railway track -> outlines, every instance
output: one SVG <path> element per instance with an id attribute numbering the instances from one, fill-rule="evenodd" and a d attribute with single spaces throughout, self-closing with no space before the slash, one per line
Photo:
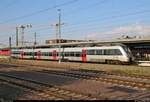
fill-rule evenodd
<path id="1" fill-rule="evenodd" d="M 88 72 L 93 73 L 99 75 L 103 75 L 101 74 L 106 75 L 113 75 L 122 77 L 135 78 L 143 80 L 143 79 L 146 80 L 150 80 L 150 76 L 142 75 L 131 74 L 119 73 L 109 72 L 103 71 L 89 70 L 83 70 L 82 69 L 78 70 L 80 72 L 85 73 L 90 73 Z M 32 66 L 26 65 L 22 65 L 25 67 L 30 67 Z M 34 66 L 33 64 L 33 67 L 37 67 L 42 68 L 44 67 Z M 72 71 L 76 71 L 76 70 L 71 69 L 73 70 L 69 69 Z M 58 67 L 57 69 L 59 69 Z M 67 68 L 66 70 L 68 70 Z"/>
<path id="2" fill-rule="evenodd" d="M 0 73 L 0 81 L 5 82 L 9 84 L 12 84 L 28 90 L 33 93 L 38 92 L 40 97 L 43 97 L 47 99 L 62 100 L 94 100 L 101 99 L 96 97 L 86 95 L 84 94 L 75 92 L 61 88 L 60 88 L 57 86 L 52 85 L 36 81 L 23 78 L 19 78 L 19 77 L 3 73 Z"/>
<path id="3" fill-rule="evenodd" d="M 88 73 L 89 72 L 94 73 L 98 75 L 103 75 L 101 74 L 106 75 L 113 75 L 122 77 L 135 78 L 140 79 L 144 80 L 142 79 L 146 80 L 150 80 L 150 76 L 142 75 L 131 74 L 127 74 L 123 73 L 125 74 L 121 73 L 108 72 L 104 71 L 98 71 L 94 70 L 96 71 L 92 70 L 84 70 L 80 69 L 79 71 L 84 73 Z"/>
<path id="4" fill-rule="evenodd" d="M 103 73 L 103 75 L 105 74 L 105 76 L 93 75 L 83 74 L 81 73 L 83 72 L 79 73 L 68 72 L 62 71 L 58 71 L 50 70 L 52 71 L 48 70 L 44 70 L 42 71 L 38 71 L 36 72 L 51 74 L 60 75 L 64 76 L 71 77 L 79 79 L 90 80 L 103 82 L 113 84 L 122 86 L 130 88 L 132 88 L 140 90 L 150 90 L 150 83 L 136 81 L 128 79 L 124 79 L 120 77 L 120 78 L 111 77 L 107 77 L 107 75 L 111 75 L 110 74 Z"/>
<path id="5" fill-rule="evenodd" d="M 78 69 L 80 70 L 76 70 L 83 73 L 90 73 L 88 72 L 93 73 L 99 75 L 103 75 L 101 74 L 106 75 L 113 75 L 123 77 L 132 78 L 144 80 L 150 80 L 150 76 L 142 75 L 130 74 L 120 73 L 108 72 L 104 71 L 90 70 Z M 20 65 L 20 67 L 26 67 L 27 68 L 32 66 L 33 67 L 43 68 L 44 67 L 40 67 L 35 65 L 28 66 L 30 65 Z M 16 64 L 8 64 L 13 66 Z M 72 71 L 77 71 L 75 70 L 71 69 L 73 70 L 70 69 Z M 67 70 L 68 70 L 68 69 L 64 69 Z M 49 70 L 44 70 L 47 71 Z M 57 69 L 59 69 L 58 67 Z M 51 69 L 50 71 L 52 71 Z"/>
<path id="6" fill-rule="evenodd" d="M 120 96 L 122 97 L 118 97 L 118 99 L 120 99 L 127 100 L 125 99 L 132 100 L 134 99 L 139 100 L 150 100 L 150 93 L 146 92 L 148 93 L 141 93 L 134 95 L 128 95 L 124 97 Z M 117 97 L 116 96 L 116 98 L 117 98 Z"/>

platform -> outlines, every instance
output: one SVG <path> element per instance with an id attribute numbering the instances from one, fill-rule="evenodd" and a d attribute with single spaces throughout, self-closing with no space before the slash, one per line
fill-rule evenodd
<path id="1" fill-rule="evenodd" d="M 150 61 L 138 61 L 138 65 L 141 66 L 149 66 L 150 68 Z"/>

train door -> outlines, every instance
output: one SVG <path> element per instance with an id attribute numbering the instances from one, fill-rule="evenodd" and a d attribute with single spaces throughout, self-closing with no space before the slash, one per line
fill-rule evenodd
<path id="1" fill-rule="evenodd" d="M 21 59 L 25 58 L 24 57 L 24 52 L 22 50 L 20 54 L 21 54 Z"/>
<path id="2" fill-rule="evenodd" d="M 38 51 L 37 54 L 37 59 L 41 59 L 41 51 Z"/>
<path id="3" fill-rule="evenodd" d="M 84 49 L 82 51 L 82 60 L 83 62 L 87 62 L 87 51 L 88 50 Z"/>
<path id="4" fill-rule="evenodd" d="M 53 60 L 56 60 L 57 58 L 57 51 L 55 50 L 53 50 L 52 57 L 53 55 Z"/>

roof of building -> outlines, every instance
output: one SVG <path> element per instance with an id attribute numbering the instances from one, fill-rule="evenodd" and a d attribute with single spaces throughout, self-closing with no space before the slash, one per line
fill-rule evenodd
<path id="1" fill-rule="evenodd" d="M 119 39 L 121 40 L 117 39 L 119 40 L 104 41 L 92 41 L 82 42 L 78 42 L 64 43 L 48 44 L 41 45 L 31 46 L 24 46 L 23 48 L 33 48 L 34 47 L 39 48 L 48 47 L 52 47 L 59 46 L 59 45 L 67 47 L 68 45 L 68 47 L 73 46 L 87 46 L 90 45 L 90 46 L 94 45 L 92 46 L 97 45 L 112 44 L 129 44 L 144 43 L 150 43 L 150 38 L 145 38 L 143 39 Z M 19 47 L 13 46 L 13 48 L 21 48 L 23 47 L 21 46 L 17 46 Z"/>
<path id="2" fill-rule="evenodd" d="M 122 36 L 122 37 L 115 40 L 102 41 L 86 40 L 75 40 L 78 42 L 59 43 L 61 44 L 57 43 L 53 43 L 40 45 L 32 46 L 34 45 L 23 46 L 23 48 L 31 48 L 35 47 L 37 48 L 48 47 L 52 47 L 59 46 L 59 45 L 67 47 L 68 45 L 68 47 L 73 46 L 88 46 L 88 45 L 92 46 L 97 45 L 112 44 L 129 44 L 144 43 L 150 43 L 150 36 L 144 37 L 137 37 L 139 36 L 134 37 Z M 10 48 L 5 46 L 1 44 L 0 44 L 0 49 L 8 49 Z M 17 46 L 12 46 L 12 48 L 22 48 L 22 46 L 19 46 L 15 47 Z"/>

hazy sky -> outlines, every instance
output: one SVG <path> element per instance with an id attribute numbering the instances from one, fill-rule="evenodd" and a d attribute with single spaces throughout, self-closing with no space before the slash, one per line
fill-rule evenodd
<path id="1" fill-rule="evenodd" d="M 61 9 L 62 13 L 62 22 L 66 24 L 62 28 L 62 38 L 67 39 L 96 39 L 100 40 L 109 39 L 113 39 L 122 35 L 122 34 L 131 36 L 136 35 L 150 35 L 150 0 L 0 0 L 0 43 L 8 45 L 8 37 L 11 36 L 14 44 L 15 44 L 15 27 L 23 24 L 25 25 L 30 24 L 34 27 L 25 29 L 25 40 L 31 42 L 33 41 L 33 33 L 36 32 L 37 34 L 37 39 L 39 43 L 44 43 L 45 40 L 55 38 L 55 26 L 51 26 L 58 22 L 58 14 L 57 9 Z"/>

